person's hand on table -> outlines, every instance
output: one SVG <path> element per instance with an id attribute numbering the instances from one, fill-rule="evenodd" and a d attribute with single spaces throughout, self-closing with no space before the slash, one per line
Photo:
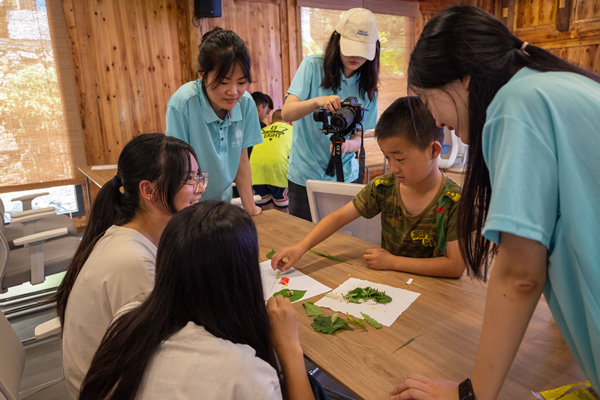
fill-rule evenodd
<path id="1" fill-rule="evenodd" d="M 383 270 L 390 269 L 394 269 L 395 256 L 388 252 L 388 251 L 381 248 L 373 248 L 371 249 L 366 249 L 363 257 L 366 262 L 368 267 L 374 269 Z"/>
<path id="2" fill-rule="evenodd" d="M 391 396 L 391 400 L 454 400 L 458 398 L 458 383 L 449 380 L 437 378 L 432 379 L 414 373 L 409 375 L 403 383 L 392 389 Z"/>
<path id="3" fill-rule="evenodd" d="M 297 356 L 298 351 L 302 352 L 299 337 L 299 326 L 298 317 L 289 299 L 279 295 L 278 296 L 269 298 L 267 302 L 267 310 L 271 327 L 273 344 L 275 351 L 280 359 L 290 356 Z"/>
<path id="4" fill-rule="evenodd" d="M 261 214 L 262 210 L 262 208 L 258 206 L 254 205 L 253 206 L 251 210 L 245 210 L 247 211 L 249 215 L 254 216 Z"/>
<path id="5" fill-rule="evenodd" d="M 271 259 L 271 265 L 274 270 L 278 268 L 282 271 L 285 271 L 292 267 L 302 256 L 306 251 L 301 249 L 299 245 L 293 245 L 295 246 L 285 247 L 274 254 Z"/>

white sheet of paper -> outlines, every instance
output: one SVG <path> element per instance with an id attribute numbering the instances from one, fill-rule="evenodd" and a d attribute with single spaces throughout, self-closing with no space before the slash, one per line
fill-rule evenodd
<path id="1" fill-rule="evenodd" d="M 390 327 L 398 317 L 416 300 L 420 293 L 355 278 L 350 278 L 330 293 L 339 298 L 324 297 L 314 304 L 320 307 L 326 307 L 338 312 L 347 313 L 357 318 L 363 318 L 361 312 L 366 314 L 383 325 Z M 372 299 L 360 304 L 350 303 L 343 299 L 343 295 L 358 287 L 370 287 L 384 292 L 392 298 L 392 302 L 385 304 L 378 304 Z"/>
<path id="2" fill-rule="evenodd" d="M 92 166 L 91 170 L 100 170 L 111 169 L 115 169 L 119 166 L 116 164 L 112 165 L 100 165 Z"/>
<path id="3" fill-rule="evenodd" d="M 289 289 L 306 290 L 305 295 L 300 300 L 305 300 L 311 297 L 330 291 L 332 289 L 293 268 L 281 273 L 281 277 L 276 280 L 276 275 L 277 271 L 273 271 L 271 265 L 271 261 L 269 260 L 260 263 L 264 296 L 266 301 L 275 293 L 287 288 Z M 286 277 L 289 278 L 288 286 L 279 283 L 282 277 Z"/>

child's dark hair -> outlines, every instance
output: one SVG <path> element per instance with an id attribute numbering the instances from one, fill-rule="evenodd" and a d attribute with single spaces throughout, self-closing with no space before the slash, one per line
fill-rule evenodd
<path id="1" fill-rule="evenodd" d="M 326 89 L 330 89 L 337 93 L 341 87 L 342 73 L 343 63 L 342 65 L 340 46 L 340 34 L 334 31 L 330 37 L 325 52 L 323 62 L 324 76 L 320 86 Z M 360 96 L 363 97 L 367 96 L 373 102 L 379 79 L 380 53 L 380 43 L 377 39 L 375 56 L 372 61 L 368 60 L 355 72 L 359 74 L 358 83 Z"/>
<path id="2" fill-rule="evenodd" d="M 490 251 L 490 242 L 481 235 L 491 197 L 491 186 L 488 169 L 483 157 L 482 144 L 482 134 L 488 106 L 500 88 L 507 83 L 520 68 L 525 67 L 540 71 L 568 71 L 585 76 L 600 83 L 599 76 L 574 65 L 539 47 L 524 42 L 512 34 L 506 26 L 492 15 L 477 7 L 467 5 L 448 7 L 427 22 L 411 55 L 408 70 L 408 87 L 418 93 L 419 89 L 441 88 L 449 83 L 469 76 L 469 142 L 467 164 L 459 209 L 458 234 L 462 255 L 476 276 L 481 276 L 481 266 Z"/>
<path id="3" fill-rule="evenodd" d="M 264 93 L 257 91 L 256 91 L 251 94 L 255 103 L 257 107 L 260 105 L 267 106 L 271 111 L 273 108 L 273 103 L 272 98 L 268 95 Z"/>
<path id="4" fill-rule="evenodd" d="M 223 202 L 209 200 L 186 208 L 173 217 L 167 225 L 159 243 L 156 264 L 156 281 L 154 289 L 142 305 L 117 319 L 109 328 L 96 353 L 83 383 L 80 399 L 131 400 L 136 398 L 146 369 L 160 344 L 185 326 L 190 321 L 205 328 L 213 336 L 253 347 L 257 356 L 276 368 L 275 356 L 272 345 L 269 321 L 264 299 L 259 262 L 259 251 L 256 229 L 251 217 L 239 207 Z"/>
<path id="5" fill-rule="evenodd" d="M 251 65 L 249 52 L 243 40 L 236 34 L 232 31 L 223 29 L 219 27 L 215 27 L 203 35 L 201 43 L 199 47 L 198 64 L 198 68 L 197 72 L 207 74 L 214 71 L 215 75 L 214 79 L 210 84 L 212 88 L 216 88 L 223 79 L 225 79 L 235 66 L 239 64 L 249 84 L 252 82 L 251 71 Z M 202 81 L 203 90 L 205 87 L 205 78 Z"/>
<path id="6" fill-rule="evenodd" d="M 112 225 L 123 225 L 131 221 L 140 208 L 139 182 L 147 180 L 156 184 L 153 195 L 157 198 L 159 207 L 167 214 L 175 214 L 174 198 L 186 182 L 191 170 L 191 157 L 197 160 L 195 152 L 191 146 L 181 140 L 158 133 L 139 135 L 125 145 L 119 157 L 117 175 L 101 188 L 91 208 L 87 226 L 80 243 L 55 296 L 57 311 L 61 324 L 64 325 L 65 314 L 68 298 L 78 275 L 97 242 Z"/>
<path id="7" fill-rule="evenodd" d="M 417 97 L 412 96 L 398 98 L 381 115 L 376 125 L 374 135 L 377 140 L 392 137 L 401 137 L 407 140 L 421 150 L 425 150 L 432 142 L 436 141 L 443 143 L 444 134 L 442 128 L 437 127 L 434 119 L 426 105 Z"/>

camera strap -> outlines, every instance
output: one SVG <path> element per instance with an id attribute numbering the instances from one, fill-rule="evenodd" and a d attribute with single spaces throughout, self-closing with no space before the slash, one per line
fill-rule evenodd
<path id="1" fill-rule="evenodd" d="M 360 149 L 358 153 L 358 162 L 359 166 L 358 183 L 362 184 L 364 182 L 365 168 L 365 159 L 364 138 L 364 130 L 362 124 L 361 125 L 361 135 L 360 133 L 361 140 L 361 144 Z"/>

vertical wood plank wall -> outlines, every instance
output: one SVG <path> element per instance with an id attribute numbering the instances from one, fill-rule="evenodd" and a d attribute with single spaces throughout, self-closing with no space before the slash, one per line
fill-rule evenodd
<path id="1" fill-rule="evenodd" d="M 190 12 L 186 5 L 179 7 L 177 0 L 110 0 L 106 1 L 80 0 L 62 0 L 70 38 L 87 161 L 89 165 L 115 164 L 123 147 L 131 138 L 142 133 L 155 132 L 164 132 L 166 104 L 171 94 L 182 84 L 190 79 L 189 24 L 179 22 L 183 17 L 187 20 Z"/>
<path id="2" fill-rule="evenodd" d="M 222 17 L 193 20 L 194 0 L 62 0 L 70 38 L 87 163 L 93 165 L 116 163 L 119 154 L 125 143 L 135 136 L 146 132 L 164 132 L 166 104 L 171 95 L 185 82 L 194 79 L 198 45 L 203 34 L 215 26 L 233 30 L 246 42 L 252 57 L 253 82 L 248 90 L 265 92 L 273 98 L 276 108 L 282 106 L 285 93 L 295 73 L 298 64 L 296 0 L 222 0 Z M 425 23 L 447 5 L 472 4 L 496 15 L 521 39 L 548 49 L 559 56 L 593 71 L 600 72 L 600 10 L 594 6 L 595 2 L 524 0 L 429 0 L 418 1 L 420 11 L 416 26 L 417 38 Z M 558 7 L 568 3 L 566 28 L 557 29 L 564 25 L 564 9 L 561 25 L 557 28 Z"/>

